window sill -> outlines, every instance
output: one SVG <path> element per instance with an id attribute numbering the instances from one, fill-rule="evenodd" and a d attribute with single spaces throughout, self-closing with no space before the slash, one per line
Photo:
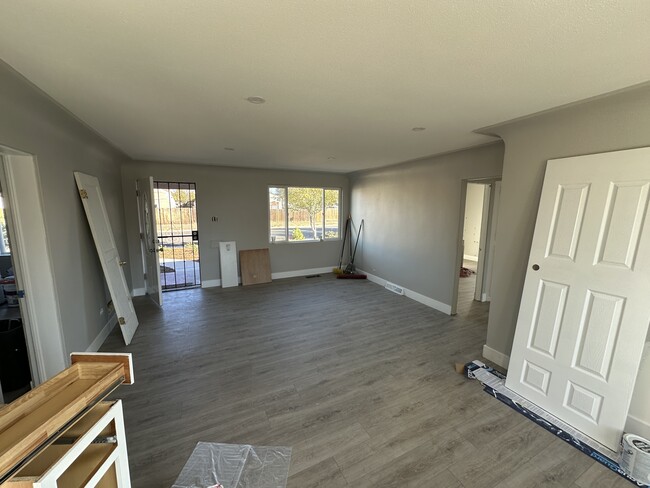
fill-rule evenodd
<path id="1" fill-rule="evenodd" d="M 338 239 L 312 240 L 304 240 L 282 241 L 269 241 L 269 244 L 274 245 L 298 244 L 314 244 L 321 243 L 336 242 L 340 242 L 341 240 L 339 237 Z"/>

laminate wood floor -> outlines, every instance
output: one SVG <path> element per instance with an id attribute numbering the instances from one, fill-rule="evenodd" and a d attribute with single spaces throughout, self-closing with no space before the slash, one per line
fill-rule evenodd
<path id="1" fill-rule="evenodd" d="M 458 287 L 459 287 L 458 292 L 457 311 L 458 315 L 463 315 L 474 306 L 474 299 L 476 283 L 476 274 L 477 262 L 473 261 L 465 260 L 463 262 L 463 266 L 474 271 L 474 273 L 467 277 L 460 277 Z M 485 323 L 487 323 L 487 307 L 485 310 L 481 309 L 485 314 Z"/>
<path id="2" fill-rule="evenodd" d="M 135 300 L 140 326 L 131 345 L 126 348 L 116 328 L 101 350 L 133 352 L 136 384 L 119 388 L 115 396 L 123 399 L 133 487 L 170 487 L 198 441 L 291 446 L 293 450 L 289 488 L 344 487 L 469 487 L 522 487 L 619 488 L 630 484 L 483 392 L 478 382 L 467 380 L 453 370 L 453 363 L 479 358 L 486 336 L 487 305 L 475 302 L 453 318 L 363 280 L 337 280 L 327 274 L 320 278 L 293 278 L 250 287 L 198 289 L 166 293 L 162 311 L 145 298 Z"/>

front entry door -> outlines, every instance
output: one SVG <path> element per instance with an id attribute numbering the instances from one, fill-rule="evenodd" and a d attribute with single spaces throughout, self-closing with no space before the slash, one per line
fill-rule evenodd
<path id="1" fill-rule="evenodd" d="M 200 274 L 198 221 L 196 200 L 197 196 L 196 184 L 191 182 L 180 182 L 154 181 L 154 195 L 155 199 L 157 236 L 160 249 L 160 278 L 162 290 L 167 291 L 201 286 Z"/>
<path id="2" fill-rule="evenodd" d="M 514 340 L 506 386 L 611 449 L 617 451 L 626 419 L 650 320 L 650 227 L 648 205 L 650 182 L 650 148 L 631 150 L 548 161 Z"/>
<path id="3" fill-rule="evenodd" d="M 75 172 L 75 178 L 86 214 L 112 300 L 117 314 L 120 328 L 126 344 L 129 345 L 138 325 L 138 320 L 133 305 L 130 293 L 121 267 L 124 263 L 119 256 L 105 206 L 98 179 L 96 177 L 81 173 Z"/>

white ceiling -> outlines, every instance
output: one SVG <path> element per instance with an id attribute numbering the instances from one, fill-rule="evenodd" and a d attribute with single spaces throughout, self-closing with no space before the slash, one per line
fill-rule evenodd
<path id="1" fill-rule="evenodd" d="M 503 0 L 499 1 L 405 0 L 1 0 L 0 57 L 128 155 L 137 159 L 212 163 L 222 165 L 305 169 L 346 172 L 390 164 L 487 142 L 491 139 L 472 130 L 650 80 L 650 3 L 646 0 Z M 245 101 L 248 96 L 263 96 L 268 102 L 258 106 Z M 412 127 L 426 127 L 426 131 L 412 132 Z"/>

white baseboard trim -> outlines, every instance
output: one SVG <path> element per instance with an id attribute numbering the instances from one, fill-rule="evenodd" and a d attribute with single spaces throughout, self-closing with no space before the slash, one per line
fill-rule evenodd
<path id="1" fill-rule="evenodd" d="M 334 267 L 335 266 L 330 267 L 313 268 L 272 273 L 271 277 L 274 280 L 318 274 L 331 273 Z M 203 280 L 201 284 L 202 288 L 218 287 L 221 286 L 221 279 L 215 279 L 213 280 Z M 241 284 L 241 275 L 238 278 L 238 283 Z"/>
<path id="2" fill-rule="evenodd" d="M 466 260 L 476 262 L 478 262 L 478 256 L 467 255 L 463 255 L 463 259 Z"/>
<path id="3" fill-rule="evenodd" d="M 110 315 L 110 316 L 106 324 L 92 343 L 88 347 L 85 352 L 97 352 L 103 343 L 110 334 L 117 323 L 117 316 L 115 312 Z"/>
<path id="4" fill-rule="evenodd" d="M 443 303 L 399 285 L 404 291 L 404 296 L 423 304 L 429 307 L 449 315 L 451 314 L 451 305 Z M 383 287 L 386 287 L 387 280 L 371 274 L 359 269 L 358 272 L 367 275 L 369 281 L 378 284 Z"/>
<path id="5" fill-rule="evenodd" d="M 482 354 L 484 358 L 489 360 L 502 367 L 508 369 L 510 357 L 484 344 Z"/>
<path id="6" fill-rule="evenodd" d="M 305 276 L 315 274 L 319 274 L 332 273 L 332 271 L 335 266 L 327 267 L 304 269 L 291 271 L 281 272 L 272 273 L 272 279 L 282 279 L 296 277 Z"/>
<path id="7" fill-rule="evenodd" d="M 134 288 L 132 291 L 132 297 L 142 296 L 146 295 L 146 289 L 144 288 Z"/>
<path id="8" fill-rule="evenodd" d="M 221 279 L 215 279 L 211 280 L 202 280 L 201 283 L 201 288 L 206 288 L 217 287 L 221 286 Z"/>
<path id="9" fill-rule="evenodd" d="M 647 439 L 650 439 L 650 423 L 632 415 L 628 415 L 625 427 L 625 432 L 626 432 L 638 435 Z"/>

